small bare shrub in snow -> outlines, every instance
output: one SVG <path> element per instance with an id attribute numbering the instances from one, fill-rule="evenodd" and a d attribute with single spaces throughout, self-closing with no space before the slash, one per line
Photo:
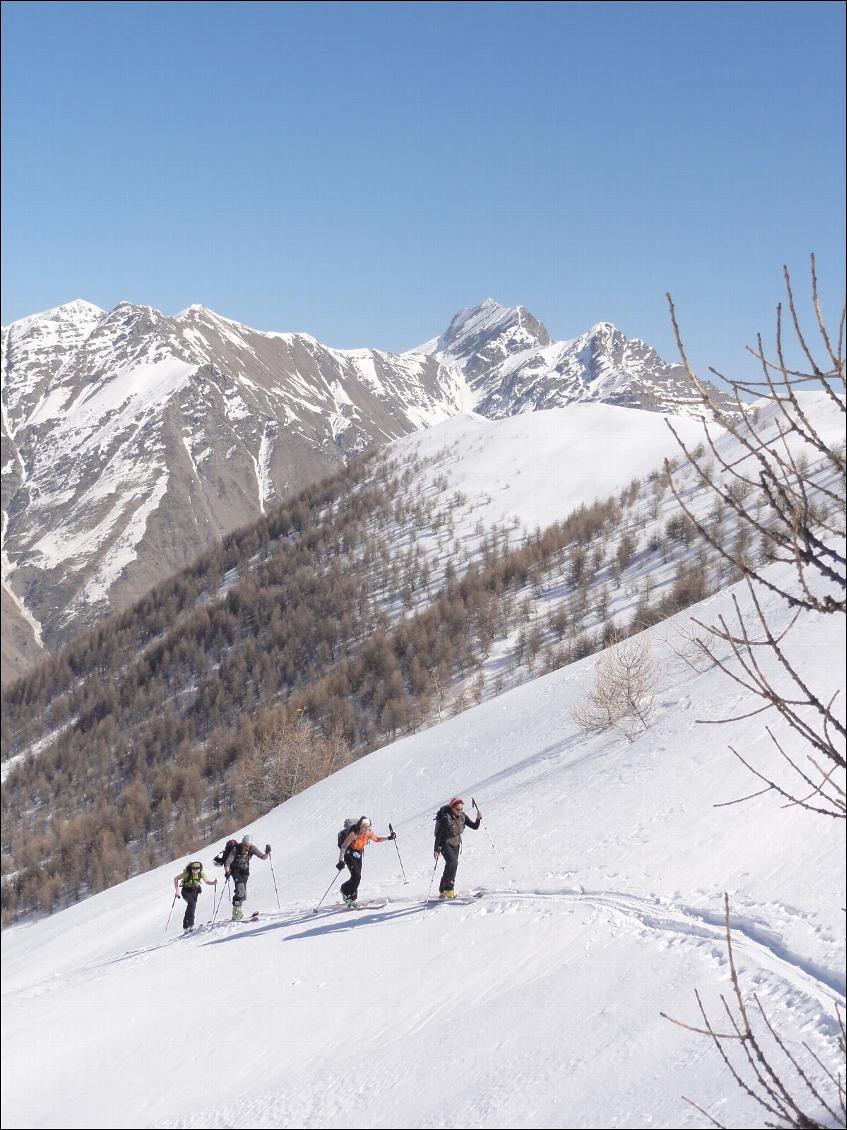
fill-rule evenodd
<path id="1" fill-rule="evenodd" d="M 601 732 L 612 729 L 621 733 L 631 742 L 647 729 L 655 708 L 655 696 L 658 685 L 658 669 L 646 641 L 638 638 L 620 639 L 601 654 L 595 666 L 593 684 L 579 704 L 572 709 L 571 716 L 578 726 L 588 732 Z"/>

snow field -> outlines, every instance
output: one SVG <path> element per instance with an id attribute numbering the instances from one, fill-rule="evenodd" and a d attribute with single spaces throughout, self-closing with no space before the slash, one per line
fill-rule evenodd
<path id="1" fill-rule="evenodd" d="M 592 677 L 593 659 L 564 668 L 367 756 L 250 825 L 256 843 L 271 841 L 282 906 L 277 909 L 268 865 L 254 860 L 247 907 L 262 912 L 256 924 L 221 924 L 181 938 L 178 903 L 165 936 L 173 879 L 184 860 L 137 878 L 43 921 L 11 928 L 3 936 L 4 1125 L 20 1127 L 523 1127 L 700 1126 L 703 1118 L 681 1101 L 684 1093 L 730 1124 L 753 1125 L 755 1116 L 707 1041 L 668 1024 L 658 1011 L 696 1022 L 695 986 L 716 1014 L 729 985 L 722 931 L 722 891 L 729 890 L 736 924 L 736 956 L 745 992 L 756 992 L 794 1050 L 803 1039 L 823 1058 L 834 1050 L 833 1000 L 843 1000 L 843 832 L 836 824 L 763 797 L 721 810 L 711 806 L 751 792 L 749 775 L 726 749 L 728 741 L 754 761 L 770 755 L 761 717 L 718 728 L 694 722 L 739 712 L 740 689 L 718 670 L 695 672 L 665 643 L 689 621 L 685 612 L 646 632 L 663 673 L 655 722 L 637 742 L 578 733 L 568 714 Z M 477 797 L 509 876 L 504 876 L 483 830 L 466 831 L 457 887 L 485 890 L 478 902 L 423 907 L 432 868 L 432 814 L 455 793 Z M 368 813 L 380 835 L 392 821 L 410 884 L 404 886 L 392 843 L 367 848 L 361 896 L 390 900 L 380 910 L 311 912 L 334 874 L 336 829 L 353 813 Z M 807 616 L 789 637 L 791 658 L 823 692 L 843 684 L 843 627 L 835 617 Z M 706 620 L 730 605 L 725 592 L 695 609 Z M 211 888 L 203 888 L 197 922 L 212 914 Z M 192 853 L 210 866 L 217 842 Z M 778 622 L 783 611 L 768 597 L 768 610 Z"/>

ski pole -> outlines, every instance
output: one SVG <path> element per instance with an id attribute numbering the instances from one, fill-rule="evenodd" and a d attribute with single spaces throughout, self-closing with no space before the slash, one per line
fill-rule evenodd
<path id="1" fill-rule="evenodd" d="M 342 872 L 337 870 L 336 874 L 328 888 L 315 908 L 313 908 L 313 913 L 317 913 L 321 905 L 326 898 L 332 888 Z"/>
<path id="2" fill-rule="evenodd" d="M 474 807 L 479 814 L 479 818 L 485 831 L 497 859 L 500 867 L 504 874 L 509 886 L 514 886 L 507 873 L 504 865 L 495 845 L 484 819 L 479 811 L 478 806 L 473 796 L 471 800 Z"/>
<path id="3" fill-rule="evenodd" d="M 215 891 L 213 895 L 213 916 L 211 920 L 213 924 L 216 920 L 218 907 L 220 904 L 217 898 L 217 877 L 215 883 Z"/>
<path id="4" fill-rule="evenodd" d="M 213 921 L 215 920 L 220 906 L 222 902 L 224 895 L 228 890 L 231 877 L 227 876 L 225 885 L 222 889 L 221 894 L 217 902 L 217 907 L 216 905 Z"/>
<path id="5" fill-rule="evenodd" d="M 391 837 L 394 841 L 398 856 L 404 880 L 404 884 L 407 885 L 408 883 L 397 843 L 396 839 L 396 835 L 390 822 L 389 823 L 389 829 Z"/>
<path id="6" fill-rule="evenodd" d="M 172 914 L 173 908 L 179 896 L 179 892 L 178 889 L 175 893 L 174 897 L 169 913 L 166 924 L 165 932 L 166 934 L 169 926 L 170 918 Z"/>
<path id="7" fill-rule="evenodd" d="M 427 893 L 426 900 L 424 904 L 424 910 L 428 907 L 430 900 L 430 896 L 438 864 L 438 858 L 436 858 L 433 869 Z"/>
<path id="8" fill-rule="evenodd" d="M 281 907 L 279 898 L 276 878 L 269 844 L 268 846 L 268 856 L 270 864 L 278 908 L 281 910 Z"/>

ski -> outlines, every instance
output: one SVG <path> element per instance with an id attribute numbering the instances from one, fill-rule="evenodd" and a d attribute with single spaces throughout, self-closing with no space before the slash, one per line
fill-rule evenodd
<path id="1" fill-rule="evenodd" d="M 376 901 L 372 902 L 351 904 L 339 904 L 339 908 L 345 910 L 371 910 L 384 908 L 388 903 L 385 901 Z"/>
<path id="2" fill-rule="evenodd" d="M 216 921 L 208 923 L 207 926 L 211 928 L 227 925 L 242 925 L 255 922 L 259 919 L 259 912 L 257 911 L 241 919 L 223 918 Z"/>
<path id="3" fill-rule="evenodd" d="M 438 897 L 427 899 L 427 905 L 445 905 L 450 904 L 465 905 L 469 905 L 476 901 L 484 896 L 484 891 L 474 891 L 467 894 L 459 895 L 450 899 L 443 899 Z"/>

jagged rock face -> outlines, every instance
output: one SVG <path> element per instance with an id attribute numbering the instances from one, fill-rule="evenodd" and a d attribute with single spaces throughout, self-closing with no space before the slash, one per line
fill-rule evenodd
<path id="1" fill-rule="evenodd" d="M 523 307 L 505 308 L 489 298 L 478 306 L 464 309 L 456 314 L 445 332 L 420 350 L 459 365 L 472 386 L 496 366 L 510 358 L 535 348 L 550 345 L 551 337 L 545 326 Z"/>
<path id="2" fill-rule="evenodd" d="M 600 323 L 576 339 L 554 343 L 545 326 L 522 307 L 505 308 L 488 298 L 481 305 L 458 312 L 443 335 L 419 348 L 433 356 L 461 367 L 473 393 L 475 410 L 488 418 L 499 418 L 526 412 L 565 406 L 573 402 L 592 401 L 667 413 L 702 415 L 702 405 L 693 395 L 683 366 L 667 364 L 649 345 L 637 339 L 629 339 L 609 322 Z"/>
<path id="3" fill-rule="evenodd" d="M 702 408 L 695 398 L 683 367 L 665 363 L 652 348 L 638 340 L 629 340 L 610 323 L 602 323 L 573 341 L 556 343 L 507 359 L 488 372 L 479 387 L 478 411 L 491 418 L 561 406 L 577 401 L 593 401 L 653 411 L 702 414 Z"/>
<path id="4" fill-rule="evenodd" d="M 22 320 L 3 330 L 2 363 L 4 679 L 20 674 L 44 648 L 50 650 L 109 611 L 120 610 L 235 527 L 248 523 L 291 492 L 321 477 L 370 444 L 379 445 L 469 409 L 494 418 L 590 400 L 655 411 L 684 411 L 693 404 L 680 367 L 668 365 L 649 347 L 604 322 L 573 341 L 553 342 L 545 326 L 521 306 L 506 308 L 490 299 L 459 312 L 441 336 L 402 356 L 370 349 L 334 350 L 305 334 L 259 332 L 195 305 L 172 318 L 146 306 L 121 303 L 108 313 L 82 300 Z"/>

